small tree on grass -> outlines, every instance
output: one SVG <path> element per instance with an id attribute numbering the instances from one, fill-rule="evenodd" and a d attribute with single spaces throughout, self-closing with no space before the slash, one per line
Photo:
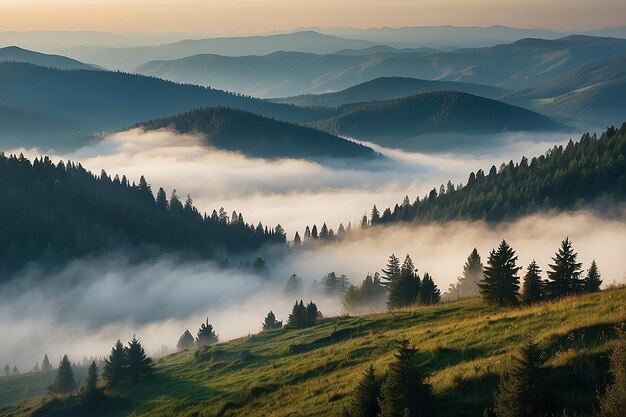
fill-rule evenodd
<path id="1" fill-rule="evenodd" d="M 534 417 L 549 414 L 553 409 L 551 398 L 548 393 L 542 369 L 544 361 L 539 345 L 529 339 L 524 345 L 519 348 L 518 353 L 513 359 L 514 363 L 508 374 L 501 379 L 499 387 L 494 399 L 494 410 L 496 417 Z"/>
<path id="2" fill-rule="evenodd" d="M 62 394 L 68 394 L 72 392 L 76 389 L 76 382 L 74 378 L 74 374 L 69 360 L 67 355 L 64 355 L 60 362 L 56 377 L 51 390 L 53 393 Z"/>
<path id="3" fill-rule="evenodd" d="M 302 300 L 295 303 L 292 309 L 292 313 L 288 317 L 287 327 L 292 328 L 306 328 L 315 325 L 322 315 L 317 308 L 316 304 L 311 301 L 310 303 L 305 306 Z"/>
<path id="4" fill-rule="evenodd" d="M 195 341 L 193 335 L 189 332 L 188 328 L 180 337 L 177 344 L 177 348 L 182 351 L 183 350 L 191 349 L 194 345 Z"/>
<path id="5" fill-rule="evenodd" d="M 114 388 L 120 384 L 124 379 L 126 375 L 127 365 L 127 352 L 121 341 L 118 340 L 112 349 L 108 359 L 105 359 L 105 363 L 103 377 L 107 384 L 109 386 Z"/>
<path id="6" fill-rule="evenodd" d="M 541 270 L 534 259 L 528 266 L 524 279 L 522 290 L 522 300 L 524 304 L 533 304 L 542 300 L 544 291 L 543 292 L 544 284 L 541 278 Z"/>
<path id="7" fill-rule="evenodd" d="M 388 377 L 383 383 L 381 389 L 381 398 L 379 399 L 380 417 L 395 417 L 407 415 L 411 417 L 428 417 L 433 416 L 434 410 L 432 403 L 432 386 L 426 382 L 427 373 L 416 362 L 417 349 L 410 347 L 408 340 L 403 340 L 395 356 L 395 360 L 390 366 Z"/>
<path id="8" fill-rule="evenodd" d="M 365 372 L 362 378 L 355 389 L 349 410 L 345 414 L 351 417 L 377 417 L 380 411 L 378 400 L 381 390 L 381 380 L 376 376 L 374 366 L 372 364 Z"/>
<path id="9" fill-rule="evenodd" d="M 273 312 L 271 310 L 265 318 L 263 325 L 263 330 L 266 331 L 276 329 L 278 329 L 282 327 L 282 321 L 277 321 L 275 316 Z"/>
<path id="10" fill-rule="evenodd" d="M 102 390 L 97 387 L 99 379 L 99 370 L 94 359 L 90 365 L 88 369 L 88 373 L 84 387 L 81 396 L 83 403 L 88 406 L 94 406 L 98 404 L 103 398 L 103 394 Z"/>
<path id="11" fill-rule="evenodd" d="M 626 404 L 626 329 L 617 329 L 618 335 L 618 343 L 611 356 L 610 367 L 610 373 L 612 377 L 612 381 L 600 399 L 600 417 L 623 417 Z"/>
<path id="12" fill-rule="evenodd" d="M 600 291 L 600 286 L 602 283 L 601 276 L 597 264 L 595 260 L 593 260 L 590 267 L 584 280 L 584 286 L 586 292 L 596 292 Z"/>
<path id="13" fill-rule="evenodd" d="M 136 383 L 141 379 L 145 379 L 153 375 L 154 369 L 154 364 L 151 358 L 147 356 L 143 347 L 138 339 L 134 335 L 128 345 L 127 352 L 128 374 L 132 381 Z"/>
<path id="14" fill-rule="evenodd" d="M 215 332 L 212 325 L 208 321 L 207 317 L 206 323 L 202 323 L 198 331 L 196 340 L 196 344 L 200 347 L 206 346 L 218 343 L 219 339 L 218 335 Z"/>

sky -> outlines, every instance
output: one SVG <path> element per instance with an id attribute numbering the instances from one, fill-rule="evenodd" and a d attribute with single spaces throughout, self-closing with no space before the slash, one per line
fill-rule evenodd
<path id="1" fill-rule="evenodd" d="M 351 27 L 382 27 L 454 25 L 459 26 L 488 26 L 496 24 L 524 28 L 547 28 L 559 30 L 586 30 L 603 27 L 626 25 L 626 2 L 622 0 L 369 0 L 115 0 L 0 0 L 0 31 L 61 30 L 91 30 L 117 32 L 148 31 L 153 32 L 236 33 L 259 33 L 313 26 L 318 27 L 346 26 Z"/>

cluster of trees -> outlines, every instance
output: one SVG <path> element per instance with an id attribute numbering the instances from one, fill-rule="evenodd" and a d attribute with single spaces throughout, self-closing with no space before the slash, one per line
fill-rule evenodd
<path id="1" fill-rule="evenodd" d="M 234 212 L 229 216 L 223 208 L 208 215 L 199 213 L 189 195 L 183 202 L 174 189 L 169 198 L 161 187 L 154 196 L 150 185 L 142 176 L 138 184 L 129 182 L 126 177 L 111 177 L 104 171 L 97 177 L 79 165 L 71 162 L 54 164 L 48 157 L 35 158 L 32 163 L 22 155 L 8 157 L 0 153 L 0 194 L 4 197 L 0 210 L 0 274 L 14 271 L 31 261 L 53 266 L 77 257 L 102 254 L 128 247 L 138 249 L 154 245 L 189 256 L 211 258 L 219 248 L 232 253 L 254 250 L 267 243 L 285 243 L 285 234 L 282 227 L 268 228 L 259 223 L 255 226 L 246 223 L 242 215 Z"/>
<path id="2" fill-rule="evenodd" d="M 219 342 L 219 337 L 216 333 L 213 327 L 209 322 L 208 317 L 205 322 L 200 326 L 195 339 L 188 329 L 183 332 L 178 341 L 177 346 L 179 350 L 186 350 L 194 347 L 202 347 L 215 344 Z"/>
<path id="3" fill-rule="evenodd" d="M 40 367 L 39 362 L 36 362 L 32 369 L 28 372 L 37 372 L 48 371 L 52 370 L 52 366 L 47 355 L 45 353 L 42 363 Z M 7 364 L 4 368 L 4 376 L 18 375 L 22 373 L 21 372 L 16 365 L 12 367 Z"/>
<path id="4" fill-rule="evenodd" d="M 413 221 L 417 222 L 465 220 L 501 221 L 546 209 L 567 209 L 579 207 L 603 196 L 620 201 L 626 199 L 626 122 L 619 129 L 609 128 L 600 136 L 584 134 L 578 142 L 571 141 L 565 146 L 555 146 L 544 155 L 530 159 L 523 157 L 518 164 L 512 161 L 497 168 L 493 165 L 487 174 L 481 170 L 471 173 L 465 186 L 448 183 L 432 190 L 422 199 L 418 198 L 411 204 L 407 195 L 402 203 L 386 209 L 380 214 L 374 205 L 369 221 L 370 225 Z M 366 217 L 364 224 L 368 224 Z"/>
<path id="5" fill-rule="evenodd" d="M 322 313 L 318 309 L 316 303 L 310 301 L 306 306 L 301 299 L 300 302 L 296 301 L 288 318 L 287 328 L 297 329 L 310 327 L 316 325 L 323 317 Z"/>
<path id="6" fill-rule="evenodd" d="M 502 306 L 507 305 L 515 305 L 521 302 L 530 304 L 545 300 L 554 299 L 576 294 L 599 291 L 602 280 L 597 264 L 594 259 L 584 278 L 581 263 L 577 262 L 577 254 L 574 250 L 570 239 L 566 238 L 561 243 L 560 247 L 552 259 L 553 263 L 549 264 L 548 277 L 547 281 L 541 278 L 541 271 L 538 265 L 534 260 L 528 265 L 520 295 L 520 280 L 518 273 L 522 268 L 516 265 L 518 258 L 513 249 L 504 239 L 497 248 L 491 251 L 484 272 L 482 280 L 478 285 L 481 294 L 486 301 Z"/>
<path id="7" fill-rule="evenodd" d="M 417 304 L 426 305 L 430 305 L 439 303 L 441 299 L 441 293 L 431 276 L 426 272 L 421 279 L 411 257 L 407 254 L 404 261 L 400 265 L 400 260 L 393 253 L 389 258 L 385 269 L 383 269 L 382 283 L 387 288 L 388 292 L 387 304 L 389 308 L 401 308 Z"/>
<path id="8" fill-rule="evenodd" d="M 129 380 L 136 383 L 140 380 L 148 378 L 153 375 L 154 367 L 154 362 L 146 353 L 140 341 L 134 336 L 125 347 L 119 339 L 113 347 L 109 356 L 105 361 L 103 377 L 109 387 L 113 388 L 118 386 L 124 382 Z"/>
<path id="9" fill-rule="evenodd" d="M 282 328 L 283 324 L 283 322 L 276 319 L 275 315 L 271 310 L 265 318 L 262 326 L 263 330 L 263 331 L 267 331 Z"/>
<path id="10" fill-rule="evenodd" d="M 451 283 L 445 297 L 450 300 L 458 300 L 464 298 L 471 298 L 480 296 L 479 286 L 478 284 L 482 281 L 484 269 L 478 249 L 474 248 L 468 257 L 463 267 L 462 275 L 457 278 L 457 283 Z"/>
<path id="11" fill-rule="evenodd" d="M 303 245 L 310 244 L 316 241 L 326 241 L 340 238 L 352 229 L 351 223 L 349 222 L 347 228 L 341 223 L 336 232 L 331 228 L 329 228 L 325 222 L 320 229 L 314 224 L 312 227 L 306 226 L 304 234 L 301 238 L 299 231 L 294 234 L 293 245 L 297 247 Z"/>
<path id="12" fill-rule="evenodd" d="M 343 302 L 344 307 L 350 311 L 359 311 L 365 308 L 377 308 L 384 305 L 387 295 L 387 289 L 383 284 L 379 273 L 375 273 L 374 275 L 368 274 L 361 284 L 357 286 L 351 285 L 348 289 L 344 297 Z"/>

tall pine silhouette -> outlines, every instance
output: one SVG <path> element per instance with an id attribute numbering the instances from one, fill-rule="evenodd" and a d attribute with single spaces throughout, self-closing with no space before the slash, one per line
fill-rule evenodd
<path id="1" fill-rule="evenodd" d="M 581 263 L 577 262 L 577 254 L 574 250 L 570 240 L 567 238 L 561 242 L 561 246 L 552 259 L 554 263 L 549 265 L 550 269 L 548 273 L 549 280 L 547 285 L 548 293 L 551 298 L 558 298 L 583 292 L 584 284 L 580 277 L 582 269 Z"/>
<path id="2" fill-rule="evenodd" d="M 109 356 L 105 361 L 103 377 L 109 387 L 115 387 L 122 383 L 127 373 L 127 352 L 121 341 L 117 340 L 116 344 L 113 347 Z"/>
<path id="3" fill-rule="evenodd" d="M 381 390 L 381 380 L 376 376 L 374 366 L 370 365 L 359 382 L 353 394 L 353 397 L 350 404 L 350 408 L 348 413 L 345 414 L 350 417 L 377 417 L 379 413 L 380 409 L 378 402 Z"/>
<path id="4" fill-rule="evenodd" d="M 544 291 L 544 283 L 541 278 L 541 270 L 534 259 L 528 266 L 524 279 L 522 290 L 522 302 L 525 304 L 531 304 L 539 302 L 543 299 Z"/>
<path id="5" fill-rule="evenodd" d="M 597 264 L 595 260 L 593 260 L 591 265 L 584 280 L 584 287 L 586 292 L 596 292 L 600 291 L 600 285 L 602 284 L 601 275 L 598 268 Z"/>
<path id="6" fill-rule="evenodd" d="M 502 306 L 507 305 L 513 305 L 518 303 L 519 277 L 516 275 L 521 268 L 516 266 L 517 257 L 514 251 L 504 239 L 497 249 L 492 250 L 489 255 L 487 266 L 485 267 L 483 280 L 479 285 L 480 291 L 486 301 Z"/>
<path id="7" fill-rule="evenodd" d="M 153 375 L 154 369 L 154 364 L 151 358 L 147 356 L 143 347 L 138 339 L 133 334 L 133 338 L 129 341 L 127 351 L 128 375 L 132 381 L 136 383 L 141 379 L 145 379 Z"/>
<path id="8" fill-rule="evenodd" d="M 76 382 L 74 378 L 74 374 L 69 360 L 67 355 L 64 355 L 60 362 L 57 372 L 55 380 L 51 388 L 51 391 L 58 394 L 68 394 L 74 391 L 77 387 Z"/>

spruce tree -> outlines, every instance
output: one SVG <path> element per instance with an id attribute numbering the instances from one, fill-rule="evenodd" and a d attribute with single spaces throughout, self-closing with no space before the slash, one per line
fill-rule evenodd
<path id="1" fill-rule="evenodd" d="M 127 374 L 127 351 L 120 340 L 118 340 L 112 349 L 108 359 L 105 359 L 105 363 L 103 377 L 109 387 L 117 387 L 125 378 Z"/>
<path id="2" fill-rule="evenodd" d="M 81 395 L 83 403 L 88 406 L 94 406 L 98 404 L 103 397 L 103 393 L 97 386 L 99 379 L 99 370 L 94 359 L 88 369 L 88 373 L 83 390 Z"/>
<path id="3" fill-rule="evenodd" d="M 302 285 L 302 279 L 299 277 L 294 273 L 293 273 L 288 280 L 285 287 L 285 292 L 290 295 L 296 294 L 301 291 Z"/>
<path id="4" fill-rule="evenodd" d="M 42 371 L 48 371 L 52 370 L 52 366 L 46 353 L 42 362 L 42 363 L 41 367 Z"/>
<path id="5" fill-rule="evenodd" d="M 194 345 L 195 341 L 193 336 L 187 328 L 180 337 L 177 344 L 177 348 L 182 351 L 185 350 L 191 349 Z"/>
<path id="6" fill-rule="evenodd" d="M 483 278 L 483 265 L 481 261 L 481 257 L 475 247 L 468 257 L 463 267 L 463 275 L 459 278 L 455 287 L 457 298 L 468 298 L 480 296 L 479 284 Z"/>
<path id="7" fill-rule="evenodd" d="M 306 327 L 307 321 L 306 308 L 301 299 L 300 302 L 296 301 L 292 309 L 292 313 L 288 317 L 287 327 L 292 328 L 302 328 Z"/>
<path id="8" fill-rule="evenodd" d="M 307 304 L 306 309 L 306 326 L 312 326 L 316 325 L 318 321 L 321 317 L 321 314 L 318 309 L 316 304 L 311 301 Z"/>
<path id="9" fill-rule="evenodd" d="M 147 356 L 143 347 L 138 339 L 133 334 L 133 338 L 129 341 L 127 351 L 127 364 L 128 362 L 127 370 L 128 374 L 132 381 L 136 383 L 141 379 L 145 379 L 153 375 L 154 369 L 154 364 L 151 358 Z"/>
<path id="10" fill-rule="evenodd" d="M 282 321 L 277 321 L 275 316 L 273 312 L 271 311 L 270 311 L 265 318 L 263 325 L 263 331 L 273 330 L 274 329 L 278 329 L 282 327 Z"/>
<path id="11" fill-rule="evenodd" d="M 376 376 L 374 366 L 370 365 L 359 382 L 353 394 L 350 406 L 349 417 L 377 417 L 380 411 L 378 400 L 381 390 L 381 380 Z"/>
<path id="12" fill-rule="evenodd" d="M 432 387 L 426 381 L 427 375 L 423 368 L 416 363 L 417 349 L 410 347 L 408 340 L 403 340 L 394 357 L 395 361 L 391 364 L 387 378 L 383 383 L 381 389 L 381 398 L 379 399 L 380 417 L 397 417 L 406 415 L 406 409 L 410 417 L 432 417 L 434 412 L 432 396 Z"/>
<path id="13" fill-rule="evenodd" d="M 599 417 L 623 417 L 626 404 L 626 329 L 617 329 L 618 337 L 618 342 L 611 356 L 609 369 L 612 379 L 605 392 L 600 399 L 600 410 Z"/>
<path id="14" fill-rule="evenodd" d="M 586 292 L 596 292 L 600 291 L 600 286 L 602 283 L 601 276 L 597 264 L 595 260 L 593 260 L 590 267 L 584 280 L 584 287 Z"/>
<path id="15" fill-rule="evenodd" d="M 218 343 L 219 339 L 218 335 L 215 332 L 212 325 L 208 323 L 208 318 L 207 316 L 206 323 L 202 323 L 197 333 L 196 341 L 197 347 L 202 347 Z"/>
<path id="16" fill-rule="evenodd" d="M 544 361 L 539 345 L 529 339 L 525 344 L 520 347 L 513 359 L 514 363 L 508 374 L 502 377 L 498 390 L 494 397 L 494 411 L 497 417 L 534 417 L 547 415 L 554 409 L 553 398 L 548 391 L 542 368 Z"/>
<path id="17" fill-rule="evenodd" d="M 374 205 L 372 209 L 370 219 L 370 223 L 371 225 L 375 225 L 381 222 L 381 220 L 380 213 L 376 207 L 376 205 Z"/>
<path id="18" fill-rule="evenodd" d="M 584 289 L 583 281 L 580 278 L 582 268 L 580 263 L 576 262 L 577 255 L 574 251 L 570 240 L 567 238 L 562 241 L 561 246 L 553 258 L 554 263 L 549 265 L 550 269 L 548 273 L 549 280 L 547 284 L 548 294 L 551 298 L 558 298 L 579 293 Z"/>
<path id="19" fill-rule="evenodd" d="M 400 308 L 409 306 L 415 304 L 418 300 L 418 295 L 420 290 L 421 282 L 419 277 L 415 271 L 415 267 L 409 255 L 407 255 L 400 269 L 399 275 L 392 279 L 389 288 L 388 300 L 387 303 L 389 308 Z"/>
<path id="20" fill-rule="evenodd" d="M 394 278 L 398 277 L 400 273 L 400 260 L 394 254 L 390 255 L 390 256 L 386 266 L 386 269 L 382 269 L 383 274 L 384 274 L 381 278 L 381 282 L 385 287 L 389 287 Z"/>
<path id="21" fill-rule="evenodd" d="M 541 278 L 541 270 L 534 259 L 528 266 L 524 279 L 522 290 L 522 302 L 525 304 L 531 304 L 539 302 L 543 299 L 544 291 L 544 284 Z"/>
<path id="22" fill-rule="evenodd" d="M 487 266 L 485 267 L 483 279 L 479 285 L 480 291 L 486 301 L 490 303 L 494 303 L 501 306 L 517 304 L 517 296 L 519 288 L 519 277 L 516 275 L 521 268 L 516 266 L 517 257 L 514 250 L 503 240 L 497 249 L 492 250 L 489 255 Z"/>
<path id="23" fill-rule="evenodd" d="M 76 382 L 74 378 L 74 374 L 69 360 L 67 355 L 64 355 L 60 362 L 59 367 L 57 371 L 56 378 L 52 386 L 52 392 L 59 394 L 68 394 L 72 392 L 76 389 Z"/>
<path id="24" fill-rule="evenodd" d="M 421 280 L 421 284 L 418 295 L 419 303 L 423 305 L 431 305 L 438 304 L 441 299 L 441 293 L 434 282 L 431 276 L 427 273 L 425 273 L 423 279 Z"/>

